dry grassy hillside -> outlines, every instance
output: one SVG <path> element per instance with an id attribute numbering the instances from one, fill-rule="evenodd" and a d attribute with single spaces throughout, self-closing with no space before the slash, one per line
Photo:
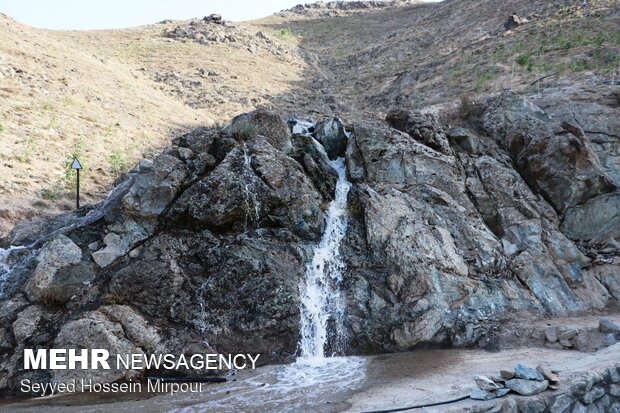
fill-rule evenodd
<path id="1" fill-rule="evenodd" d="M 303 12 L 284 12 L 256 23 L 275 29 L 288 28 L 301 38 L 300 46 L 314 54 L 317 65 L 323 68 L 322 76 L 316 80 L 325 83 L 325 90 L 336 89 L 350 111 L 380 112 L 393 106 L 418 107 L 456 100 L 463 96 L 498 93 L 506 89 L 529 92 L 542 88 L 585 82 L 599 83 L 618 78 L 620 69 L 620 2 L 616 0 L 567 0 L 552 2 L 544 0 L 445 0 L 439 3 L 405 4 L 398 7 L 374 9 L 361 13 L 345 13 L 332 17 L 325 17 L 326 10 L 307 9 Z M 525 23 L 509 30 L 503 25 L 512 14 L 525 19 Z M 535 80 L 545 77 L 533 86 Z"/>
<path id="2" fill-rule="evenodd" d="M 280 94 L 303 73 L 303 61 L 287 50 L 294 47 L 294 38 L 276 33 L 261 35 L 262 43 L 273 41 L 274 46 L 268 50 L 245 42 L 204 44 L 165 37 L 164 31 L 188 22 L 157 24 L 125 30 L 85 31 L 55 31 L 35 29 L 21 24 L 4 15 L 0 15 L 0 237 L 18 220 L 60 210 L 74 208 L 73 177 L 68 161 L 76 153 L 86 168 L 82 175 L 82 195 L 85 202 L 97 202 L 111 189 L 113 180 L 142 157 L 148 157 L 166 145 L 172 137 L 195 126 L 225 121 L 236 113 L 259 106 L 270 106 L 269 99 Z M 233 28 L 236 34 L 255 36 L 256 31 Z"/>

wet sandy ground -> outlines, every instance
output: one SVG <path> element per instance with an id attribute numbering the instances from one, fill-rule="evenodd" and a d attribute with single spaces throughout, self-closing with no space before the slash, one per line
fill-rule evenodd
<path id="1" fill-rule="evenodd" d="M 165 412 L 188 413 L 211 412 L 360 412 L 434 402 L 456 398 L 466 395 L 475 389 L 472 377 L 477 374 L 493 375 L 503 368 L 512 368 L 519 362 L 534 366 L 542 362 L 559 371 L 563 381 L 587 370 L 620 362 L 620 343 L 595 353 L 580 353 L 576 351 L 537 348 L 514 350 L 491 353 L 479 350 L 432 350 L 349 359 L 336 366 L 319 368 L 323 375 L 319 377 L 302 369 L 295 372 L 286 371 L 287 366 L 270 366 L 238 374 L 235 381 L 205 386 L 205 391 L 199 394 L 160 395 L 139 399 L 145 395 L 133 395 L 133 400 L 97 400 L 82 396 L 68 396 L 34 399 L 0 407 L 0 411 L 31 413 L 44 411 L 48 413 L 67 412 L 111 413 L 120 412 Z M 474 402 L 465 401 L 448 407 L 466 406 Z M 425 412 L 441 412 L 443 408 L 429 408 Z"/>
<path id="2" fill-rule="evenodd" d="M 100 396 L 88 395 L 70 395 L 22 400 L 16 403 L 0 402 L 0 412 L 33 413 L 82 413 L 167 412 L 173 413 L 236 412 L 258 413 L 263 412 L 361 412 L 437 402 L 465 396 L 475 389 L 473 375 L 496 375 L 500 369 L 510 369 L 520 362 L 533 367 L 539 364 L 545 364 L 558 371 L 563 383 L 588 370 L 620 363 L 620 343 L 594 353 L 581 353 L 575 350 L 559 350 L 537 347 L 488 352 L 481 350 L 427 350 L 377 356 L 336 358 L 326 364 L 316 367 L 294 365 L 266 366 L 253 371 L 241 371 L 225 383 L 204 385 L 204 392 L 191 394 L 133 394 Z M 543 328 L 547 325 L 568 325 L 576 327 L 597 326 L 599 317 L 582 317 L 573 319 L 539 320 L 538 327 Z M 417 410 L 427 412 L 440 412 L 447 408 L 453 409 L 481 402 L 463 401 L 447 406 Z M 620 323 L 620 316 L 613 314 L 608 318 Z M 537 327 L 535 321 L 528 326 Z"/>

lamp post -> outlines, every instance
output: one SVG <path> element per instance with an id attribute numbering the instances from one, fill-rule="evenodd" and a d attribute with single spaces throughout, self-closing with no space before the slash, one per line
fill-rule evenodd
<path id="1" fill-rule="evenodd" d="M 80 171 L 82 167 L 78 159 L 74 158 L 72 163 L 71 168 L 76 170 L 77 175 L 76 196 L 76 209 L 78 209 L 79 211 L 80 205 L 80 179 L 79 181 L 80 175 Z"/>

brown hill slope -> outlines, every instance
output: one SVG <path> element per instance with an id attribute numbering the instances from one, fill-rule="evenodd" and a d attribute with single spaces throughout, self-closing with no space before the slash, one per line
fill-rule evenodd
<path id="1" fill-rule="evenodd" d="M 26 27 L 5 16 L 0 17 L 0 200 L 0 236 L 18 219 L 73 207 L 72 176 L 65 162 L 77 150 L 88 169 L 83 178 L 85 201 L 97 201 L 111 189 L 114 178 L 141 158 L 166 145 L 172 136 L 195 125 L 226 121 L 236 114 L 259 107 L 271 107 L 293 114 L 315 116 L 337 114 L 347 119 L 381 116 L 390 107 L 426 107 L 437 103 L 457 106 L 461 98 L 498 93 L 507 88 L 530 93 L 545 88 L 588 83 L 603 84 L 617 78 L 620 62 L 620 2 L 612 0 L 566 0 L 550 3 L 546 1 L 449 0 L 429 4 L 400 0 L 387 7 L 381 2 L 359 2 L 298 7 L 257 21 L 229 25 L 198 20 L 157 24 L 122 30 L 84 31 L 50 31 Z M 511 14 L 526 19 L 526 23 L 508 30 L 503 25 Z"/>

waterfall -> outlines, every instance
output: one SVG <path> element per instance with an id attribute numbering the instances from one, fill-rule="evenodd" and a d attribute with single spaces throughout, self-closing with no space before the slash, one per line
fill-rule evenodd
<path id="1" fill-rule="evenodd" d="M 338 174 L 335 198 L 329 205 L 326 215 L 325 229 L 319 244 L 314 247 L 312 261 L 306 266 L 305 279 L 301 286 L 301 298 L 300 361 L 316 361 L 324 358 L 325 347 L 328 342 L 328 324 L 331 320 L 334 325 L 334 330 L 332 345 L 344 343 L 344 327 L 345 305 L 340 290 L 345 266 L 340 251 L 340 245 L 348 226 L 347 197 L 351 184 L 347 181 L 345 163 L 343 157 L 330 162 Z"/>
<path id="2" fill-rule="evenodd" d="M 245 142 L 243 145 L 243 155 L 244 159 L 243 170 L 244 187 L 246 208 L 245 230 L 253 219 L 258 223 L 260 216 L 260 204 L 256 196 L 256 190 L 254 182 L 254 174 L 251 165 L 251 158 L 247 150 Z"/>

